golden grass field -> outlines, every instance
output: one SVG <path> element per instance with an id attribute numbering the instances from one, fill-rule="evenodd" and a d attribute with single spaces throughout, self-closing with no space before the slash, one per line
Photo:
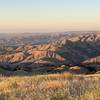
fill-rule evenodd
<path id="1" fill-rule="evenodd" d="M 43 75 L 23 76 L 16 76 L 8 77 L 0 76 L 0 100 L 100 100 L 100 75 L 96 74 L 97 75 L 73 75 L 69 73 L 65 73 L 61 74 L 57 74 Z"/>

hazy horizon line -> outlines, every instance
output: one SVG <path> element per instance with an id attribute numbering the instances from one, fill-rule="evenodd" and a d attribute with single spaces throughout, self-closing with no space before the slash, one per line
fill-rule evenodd
<path id="1" fill-rule="evenodd" d="M 0 34 L 6 34 L 10 33 L 11 34 L 15 34 L 20 33 L 18 34 L 23 33 L 21 34 L 26 33 L 57 33 L 70 32 L 94 32 L 92 31 L 97 32 L 99 32 L 100 30 L 67 30 L 69 31 L 65 30 L 67 31 L 52 31 L 44 32 L 46 31 L 42 32 L 38 32 L 40 31 L 34 32 L 26 32 L 28 31 L 24 32 L 0 32 Z"/>

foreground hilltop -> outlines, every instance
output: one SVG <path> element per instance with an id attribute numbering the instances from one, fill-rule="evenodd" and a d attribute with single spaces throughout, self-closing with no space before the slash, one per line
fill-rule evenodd
<path id="1" fill-rule="evenodd" d="M 0 68 L 2 69 L 2 73 L 6 71 L 9 73 L 12 73 L 18 71 L 23 71 L 26 73 L 30 73 L 28 72 L 35 73 L 45 73 L 62 72 L 67 71 L 75 73 L 95 73 L 99 71 L 100 69 L 100 34 L 98 33 L 76 33 L 74 34 L 65 34 L 61 35 L 61 34 L 55 36 L 54 39 L 52 36 L 52 40 L 49 39 L 49 35 L 44 39 L 46 40 L 45 42 L 35 43 L 35 44 L 31 42 L 31 43 L 26 44 L 26 42 L 22 45 L 18 45 L 14 46 L 10 45 L 3 47 L 3 44 L 2 47 L 0 50 Z M 36 40 L 39 41 L 40 38 Z M 35 39 L 31 40 L 32 41 Z M 42 40 L 43 42 L 43 39 Z"/>

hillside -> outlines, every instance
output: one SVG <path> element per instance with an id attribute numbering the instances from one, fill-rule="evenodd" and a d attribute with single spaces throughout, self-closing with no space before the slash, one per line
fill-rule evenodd
<path id="1" fill-rule="evenodd" d="M 20 70 L 25 71 L 29 73 L 50 73 L 63 72 L 65 71 L 75 73 L 81 73 L 85 74 L 90 73 L 95 73 L 99 71 L 100 71 L 100 66 L 99 68 L 100 60 L 100 34 L 98 33 L 77 33 L 71 34 L 73 33 L 68 34 L 64 33 L 64 34 L 60 35 L 62 34 L 56 35 L 58 34 L 52 34 L 53 37 L 55 37 L 55 39 L 49 41 L 48 38 L 45 37 L 45 34 L 43 39 L 48 39 L 44 43 L 40 41 L 40 43 L 35 44 L 31 42 L 26 44 L 26 41 L 24 40 L 25 41 L 23 45 L 20 44 L 15 46 L 10 45 L 6 46 L 2 45 L 2 47 L 0 50 L 0 67 L 2 71 L 0 72 L 2 73 L 6 71 L 6 73 L 12 73 Z M 37 42 L 39 40 L 41 40 L 37 38 Z M 13 42 L 11 37 L 11 41 Z"/>

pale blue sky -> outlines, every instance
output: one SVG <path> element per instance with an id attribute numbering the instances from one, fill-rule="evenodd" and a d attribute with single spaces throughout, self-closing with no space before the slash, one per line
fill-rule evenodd
<path id="1" fill-rule="evenodd" d="M 57 31 L 82 30 L 100 30 L 99 28 L 100 24 L 100 0 L 0 0 L 0 32 L 46 32 Z"/>

